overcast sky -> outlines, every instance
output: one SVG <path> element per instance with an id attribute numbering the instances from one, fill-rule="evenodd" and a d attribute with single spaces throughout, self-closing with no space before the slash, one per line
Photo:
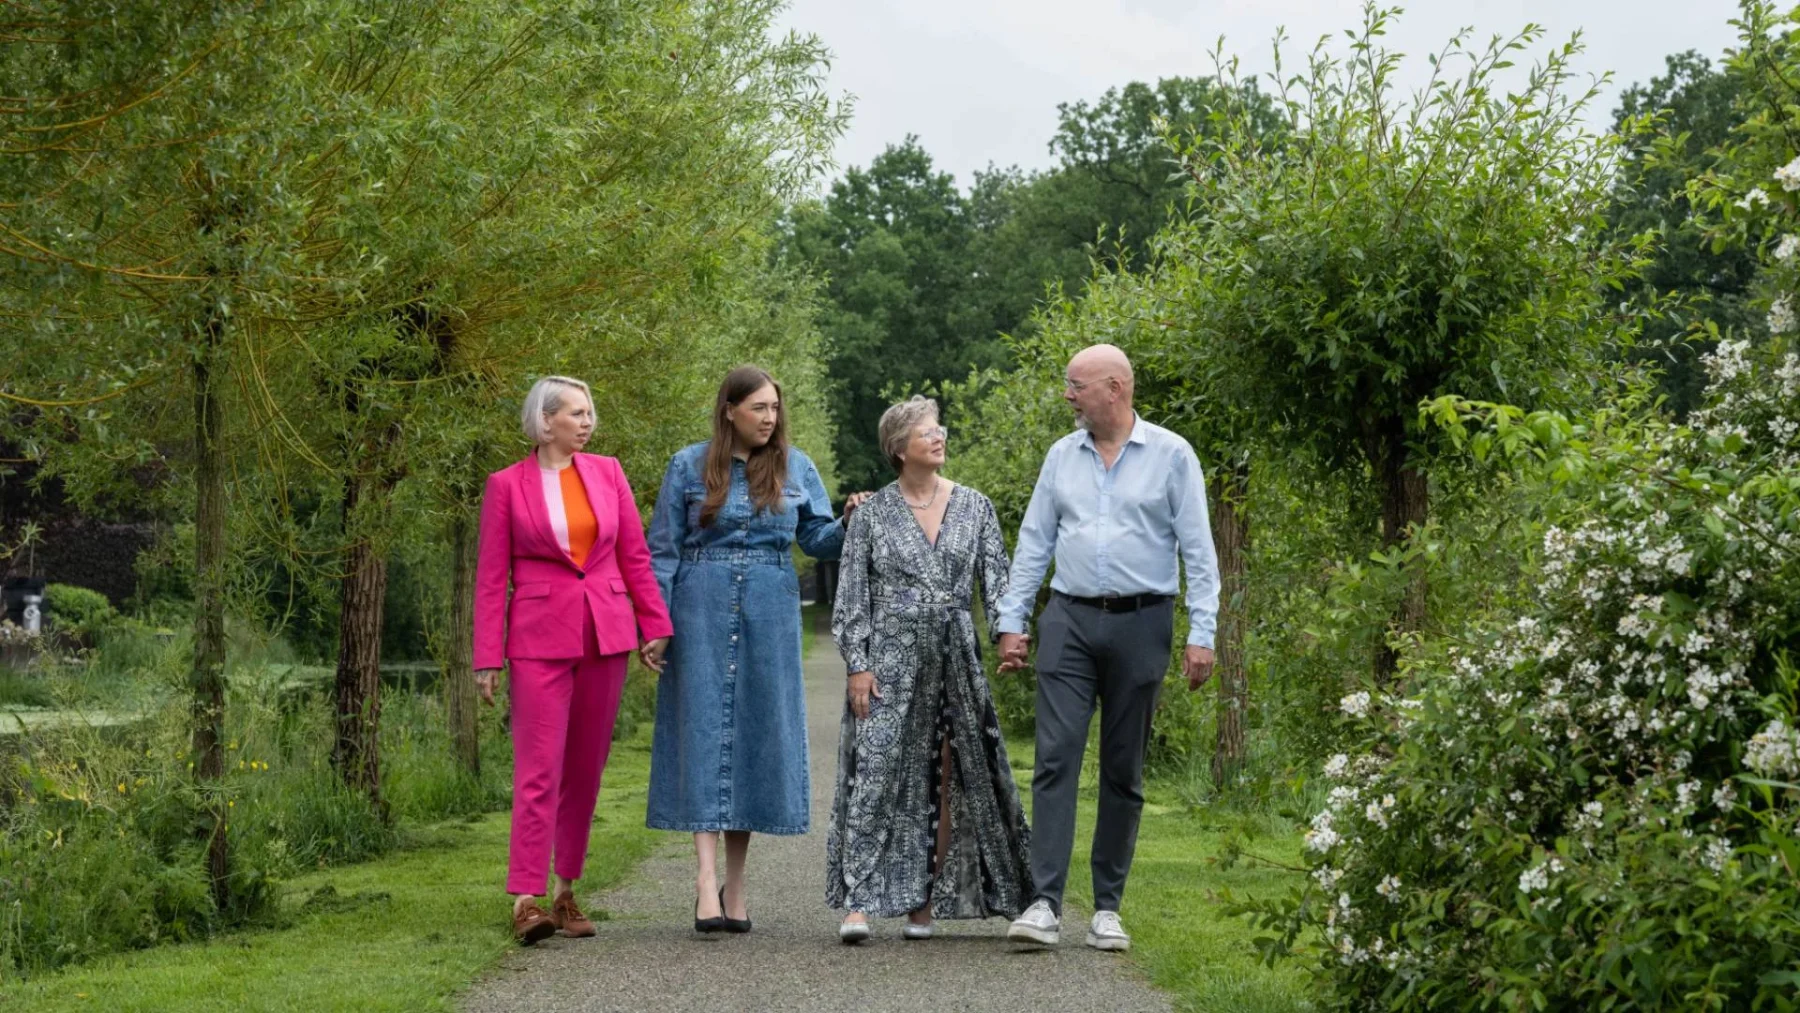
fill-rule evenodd
<path id="1" fill-rule="evenodd" d="M 993 164 L 1040 168 L 1053 164 L 1047 149 L 1059 102 L 1098 98 L 1107 88 L 1138 80 L 1209 74 L 1212 50 L 1220 34 L 1249 71 L 1270 70 L 1270 42 L 1278 28 L 1286 28 L 1288 66 L 1301 66 L 1317 37 L 1360 25 L 1362 0 L 792 0 L 783 26 L 818 35 L 834 54 L 829 80 L 832 92 L 854 96 L 854 119 L 837 147 L 837 166 L 864 166 L 887 145 L 917 133 L 925 149 L 966 188 L 974 170 Z M 1666 54 L 1692 48 L 1715 58 L 1736 40 L 1728 21 L 1738 9 L 1734 0 L 1494 0 L 1476 3 L 1418 0 L 1403 14 L 1387 36 L 1388 47 L 1408 55 L 1400 81 L 1410 93 L 1430 72 L 1425 60 L 1462 27 L 1473 27 L 1479 41 L 1535 23 L 1547 29 L 1540 53 L 1581 29 L 1586 49 L 1575 65 L 1582 74 L 1615 74 L 1593 116 L 1596 127 L 1609 123 L 1619 89 L 1662 73 Z"/>

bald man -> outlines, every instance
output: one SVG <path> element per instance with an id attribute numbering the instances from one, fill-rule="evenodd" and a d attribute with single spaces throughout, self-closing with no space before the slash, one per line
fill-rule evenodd
<path id="1" fill-rule="evenodd" d="M 1046 569 L 1054 557 L 1053 596 L 1038 620 L 1035 772 L 1031 861 L 1035 900 L 1008 930 L 1012 940 L 1053 946 L 1059 940 L 1062 899 L 1074 836 L 1078 783 L 1091 717 L 1100 709 L 1100 791 L 1091 855 L 1095 910 L 1086 941 L 1099 950 L 1125 951 L 1131 943 L 1118 914 L 1135 847 L 1142 805 L 1142 776 L 1152 717 L 1171 655 L 1179 562 L 1186 567 L 1189 631 L 1180 660 L 1191 691 L 1210 678 L 1220 585 L 1201 466 L 1187 440 L 1136 415 L 1132 366 L 1122 350 L 1104 343 L 1080 351 L 1068 364 L 1063 395 L 1072 408 L 1077 431 L 1056 442 L 1047 454 L 1019 533 L 1009 586 L 997 616 L 1003 673 L 1028 665 L 1027 620 Z"/>

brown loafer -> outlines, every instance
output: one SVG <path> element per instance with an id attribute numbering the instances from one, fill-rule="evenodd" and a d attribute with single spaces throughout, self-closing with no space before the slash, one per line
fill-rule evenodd
<path id="1" fill-rule="evenodd" d="M 515 938 L 523 945 L 532 945 L 554 934 L 557 929 L 556 922 L 533 901 L 528 901 L 514 911 L 513 924 Z"/>
<path id="2" fill-rule="evenodd" d="M 594 924 L 582 914 L 575 903 L 572 892 L 565 891 L 557 896 L 553 903 L 551 917 L 562 934 L 571 938 L 593 937 L 597 933 Z"/>

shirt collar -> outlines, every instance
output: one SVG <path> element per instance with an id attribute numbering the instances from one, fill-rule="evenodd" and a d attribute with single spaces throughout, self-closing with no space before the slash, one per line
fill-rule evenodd
<path id="1" fill-rule="evenodd" d="M 1147 441 L 1142 418 L 1134 410 L 1134 419 L 1132 428 L 1125 443 L 1144 445 Z M 1082 445 L 1091 450 L 1096 450 L 1091 430 L 1082 429 Z"/>

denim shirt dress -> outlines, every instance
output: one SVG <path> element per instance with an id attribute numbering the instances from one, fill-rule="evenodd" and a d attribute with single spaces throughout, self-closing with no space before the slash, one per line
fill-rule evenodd
<path id="1" fill-rule="evenodd" d="M 734 460 L 729 495 L 710 528 L 700 526 L 707 442 L 677 451 L 667 468 L 648 534 L 652 565 L 675 627 L 658 687 L 647 817 L 650 828 L 692 832 L 736 830 L 789 835 L 807 833 L 810 822 L 810 783 L 802 669 L 802 636 L 798 580 L 792 565 L 792 545 L 821 560 L 837 558 L 844 538 L 816 468 L 807 456 L 790 446 L 781 512 L 752 509 L 744 463 Z"/>

